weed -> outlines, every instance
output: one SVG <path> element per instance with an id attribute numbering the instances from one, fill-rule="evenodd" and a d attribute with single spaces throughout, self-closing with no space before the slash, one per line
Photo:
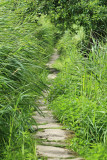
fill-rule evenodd
<path id="1" fill-rule="evenodd" d="M 81 49 L 77 47 L 80 46 L 82 40 L 80 35 L 77 35 L 83 33 L 79 31 L 76 36 L 77 40 L 75 43 L 75 39 L 69 33 L 69 31 L 67 31 L 59 42 L 58 44 L 58 48 L 60 52 L 61 56 L 60 60 L 53 66 L 61 70 L 54 82 L 54 83 L 50 90 L 50 94 L 48 98 L 50 102 L 50 106 L 53 110 L 56 116 L 67 128 L 75 131 L 76 135 L 72 141 L 73 141 L 72 145 L 76 151 L 83 155 L 87 157 L 86 151 L 90 153 L 95 151 L 98 145 L 99 151 L 94 154 L 93 157 L 96 157 L 96 160 L 105 159 L 106 155 L 106 151 L 105 147 L 107 143 L 107 110 L 106 106 L 107 88 L 107 67 L 106 60 L 107 62 L 106 50 L 106 46 L 103 44 L 94 42 L 88 58 L 82 56 Z M 95 143 L 96 145 L 92 150 L 88 149 L 94 145 Z M 91 155 L 88 159 L 93 159 Z M 57 65 L 60 64 L 60 67 Z"/>

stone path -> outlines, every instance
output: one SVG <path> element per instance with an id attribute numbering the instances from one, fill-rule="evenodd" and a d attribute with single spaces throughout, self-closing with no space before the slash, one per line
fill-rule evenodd
<path id="1" fill-rule="evenodd" d="M 38 139 L 37 152 L 38 157 L 41 157 L 37 159 L 44 160 L 66 160 L 70 159 L 75 160 L 83 160 L 82 158 L 78 158 L 78 156 L 72 151 L 68 151 L 70 150 L 66 149 L 66 140 L 68 136 L 70 133 L 71 132 L 64 129 L 63 128 L 53 116 L 52 111 L 51 112 L 48 108 L 48 106 L 42 97 L 40 97 L 39 102 L 40 107 L 39 107 L 42 111 L 43 114 L 41 116 L 39 113 L 35 112 L 33 117 L 36 121 L 38 124 L 38 128 L 37 130 L 37 126 L 33 126 L 34 129 L 38 131 L 37 132 L 35 135 L 33 135 L 36 140 Z M 48 79 L 51 80 L 55 78 L 56 78 L 57 74 L 57 70 L 56 72 L 52 67 L 52 65 L 59 57 L 56 50 L 55 49 L 55 53 L 52 56 L 50 61 L 47 65 L 47 67 L 49 67 L 52 72 L 52 73 L 48 75 Z"/>

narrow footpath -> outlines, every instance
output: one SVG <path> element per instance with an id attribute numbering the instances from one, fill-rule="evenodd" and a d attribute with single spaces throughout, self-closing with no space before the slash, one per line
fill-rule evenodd
<path id="1" fill-rule="evenodd" d="M 34 136 L 37 140 L 38 144 L 37 145 L 37 154 L 40 160 L 66 160 L 70 159 L 75 160 L 83 160 L 83 159 L 78 157 L 76 153 L 70 150 L 66 149 L 67 143 L 66 145 L 66 141 L 70 132 L 62 128 L 64 128 L 64 127 L 60 125 L 56 119 L 54 117 L 51 110 L 48 109 L 48 104 L 45 102 L 43 97 L 40 97 L 39 102 L 39 107 L 42 112 L 42 115 L 37 112 L 35 112 L 35 114 L 33 117 L 36 121 L 38 124 L 38 130 L 36 134 Z M 57 75 L 57 70 L 56 72 L 54 68 L 52 68 L 52 64 L 59 58 L 59 54 L 58 56 L 57 51 L 56 49 L 55 52 L 52 56 L 48 64 L 47 63 L 47 67 L 49 67 L 51 74 L 48 75 L 48 79 L 52 81 Z M 48 93 L 44 92 L 44 93 L 46 97 Z M 37 126 L 33 126 L 33 128 L 37 129 Z"/>

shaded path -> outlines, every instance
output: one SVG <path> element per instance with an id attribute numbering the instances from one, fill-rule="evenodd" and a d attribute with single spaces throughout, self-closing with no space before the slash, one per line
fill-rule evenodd
<path id="1" fill-rule="evenodd" d="M 45 116 L 41 116 L 39 113 L 35 112 L 35 114 L 33 117 L 36 121 L 38 123 L 38 130 L 37 134 L 34 135 L 35 138 L 38 139 L 37 151 L 38 157 L 43 157 L 40 159 L 45 160 L 61 160 L 59 159 L 65 160 L 69 159 L 76 160 L 82 160 L 82 158 L 78 158 L 77 155 L 72 151 L 68 151 L 70 150 L 66 149 L 66 140 L 68 136 L 69 133 L 70 135 L 69 131 L 63 129 L 63 128 L 57 121 L 53 116 L 52 113 L 53 112 L 48 109 L 48 106 L 44 100 L 43 97 L 40 97 L 39 102 L 40 107 L 39 107 L 42 111 L 44 115 Z M 56 72 L 52 67 L 52 65 L 59 57 L 57 53 L 57 50 L 55 50 L 55 52 L 52 56 L 48 64 L 47 63 L 47 67 L 49 67 L 52 72 L 52 73 L 48 75 L 48 79 L 51 80 L 55 78 L 56 78 L 57 74 L 57 70 Z M 36 129 L 37 128 L 36 126 L 32 126 Z"/>

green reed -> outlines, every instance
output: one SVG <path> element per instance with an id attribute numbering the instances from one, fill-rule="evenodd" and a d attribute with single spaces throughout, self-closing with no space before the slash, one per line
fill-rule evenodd
<path id="1" fill-rule="evenodd" d="M 55 80 L 54 84 L 51 88 L 49 97 L 50 105 L 54 111 L 54 113 L 57 117 L 67 128 L 75 131 L 76 137 L 72 141 L 71 145 L 74 146 L 74 149 L 81 154 L 85 155 L 87 157 L 87 153 L 94 152 L 89 148 L 96 145 L 96 149 L 99 143 L 104 144 L 103 152 L 105 150 L 105 146 L 107 143 L 107 110 L 106 105 L 107 105 L 106 101 L 107 93 L 107 66 L 106 45 L 101 42 L 94 42 L 91 49 L 89 54 L 87 57 L 83 57 L 81 50 L 81 43 L 82 39 L 75 41 L 74 37 L 67 31 L 59 42 L 58 47 L 59 51 L 61 50 L 60 54 L 62 53 L 60 60 L 62 64 L 61 72 L 60 72 Z M 58 68 L 57 61 L 54 67 Z M 103 153 L 98 152 L 99 156 Z M 105 156 L 105 153 L 102 157 L 102 160 Z"/>
<path id="2" fill-rule="evenodd" d="M 32 118 L 32 112 L 39 109 L 36 102 L 38 98 L 42 93 L 41 92 L 46 86 L 46 76 L 48 73 L 45 67 L 45 65 L 53 51 L 54 40 L 54 27 L 46 16 L 42 15 L 39 18 L 36 14 L 36 12 L 32 12 L 28 14 L 29 13 L 24 11 L 31 6 L 29 2 L 22 2 L 18 3 L 14 1 L 0 1 L 0 16 L 1 14 L 0 21 L 1 25 L 0 46 L 0 138 L 0 158 L 6 160 L 27 159 L 32 160 L 37 159 L 36 152 L 36 146 L 34 141 L 29 133 L 33 131 L 31 126 L 34 122 Z"/>

